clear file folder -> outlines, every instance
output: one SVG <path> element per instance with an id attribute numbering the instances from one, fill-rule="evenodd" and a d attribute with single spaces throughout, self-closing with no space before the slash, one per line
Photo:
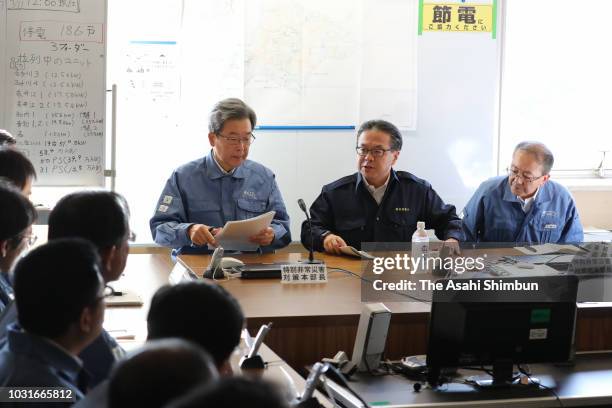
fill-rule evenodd
<path id="1" fill-rule="evenodd" d="M 246 220 L 234 221 L 228 221 L 223 228 L 215 237 L 218 244 L 226 250 L 247 251 L 256 251 L 259 247 L 259 245 L 250 241 L 249 237 L 256 235 L 265 228 L 269 227 L 275 214 L 275 211 L 271 211 L 264 214 Z"/>

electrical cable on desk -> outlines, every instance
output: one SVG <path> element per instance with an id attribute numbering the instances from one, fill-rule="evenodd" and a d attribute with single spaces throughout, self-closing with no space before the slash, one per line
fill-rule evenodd
<path id="1" fill-rule="evenodd" d="M 364 282 L 370 283 L 371 284 L 375 282 L 367 279 L 356 273 L 342 268 L 337 267 L 333 267 L 329 266 L 329 271 L 335 271 L 344 273 L 352 276 Z M 431 303 L 431 300 L 419 298 L 415 296 L 406 294 L 401 292 L 393 291 L 389 291 L 401 296 L 403 296 L 416 301 L 429 304 Z"/>
<path id="2" fill-rule="evenodd" d="M 554 396 L 560 407 L 560 408 L 564 408 L 564 406 L 559 396 L 553 389 L 553 388 L 545 386 L 538 381 L 534 381 L 531 376 L 532 374 L 528 371 L 523 368 L 520 364 L 516 367 L 518 367 L 519 371 L 520 372 L 527 377 L 529 381 L 533 383 L 537 383 L 538 388 L 548 391 Z"/>

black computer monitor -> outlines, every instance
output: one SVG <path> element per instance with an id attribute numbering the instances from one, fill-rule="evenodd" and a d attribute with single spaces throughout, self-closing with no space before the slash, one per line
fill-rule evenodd
<path id="1" fill-rule="evenodd" d="M 433 386 L 439 384 L 441 369 L 449 367 L 470 367 L 493 366 L 491 385 L 500 386 L 513 384 L 513 366 L 517 364 L 566 362 L 571 358 L 574 339 L 578 282 L 577 276 L 551 276 L 549 277 L 478 279 L 462 279 L 463 283 L 470 281 L 480 282 L 477 290 L 454 291 L 442 290 L 434 292 L 431 315 L 427 356 L 428 382 Z M 538 291 L 486 290 L 484 281 L 513 284 L 517 282 L 538 284 Z M 441 280 L 445 285 L 449 280 Z"/>

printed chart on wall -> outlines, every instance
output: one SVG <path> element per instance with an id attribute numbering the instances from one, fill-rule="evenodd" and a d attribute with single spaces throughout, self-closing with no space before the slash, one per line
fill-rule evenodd
<path id="1" fill-rule="evenodd" d="M 389 120 L 405 130 L 416 129 L 417 61 L 416 27 L 418 20 L 418 1 L 412 0 L 185 0 L 181 31 L 181 97 L 184 108 L 207 106 L 198 102 L 210 95 L 242 96 L 257 112 L 260 129 L 299 130 L 351 129 L 366 119 L 379 118 Z M 221 31 L 224 41 L 213 41 Z M 204 65 L 207 75 L 202 75 Z"/>
<path id="2" fill-rule="evenodd" d="M 0 51 L 3 57 L 0 70 L 3 92 L 0 101 L 2 127 L 7 128 L 17 139 L 19 149 L 27 155 L 35 166 L 38 176 L 38 186 L 104 185 L 105 91 L 105 28 L 106 2 L 94 0 L 0 0 L 0 19 L 3 29 L 0 35 Z"/>

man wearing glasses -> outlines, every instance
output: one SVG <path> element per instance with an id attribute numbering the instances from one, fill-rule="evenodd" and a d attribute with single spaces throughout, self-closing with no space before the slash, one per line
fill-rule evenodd
<path id="1" fill-rule="evenodd" d="M 457 242 L 463 239 L 460 220 L 456 214 L 454 206 L 445 204 L 428 182 L 404 171 L 395 171 L 392 167 L 398 159 L 402 145 L 402 137 L 396 126 L 384 120 L 371 120 L 362 124 L 357 133 L 356 159 L 358 172 L 335 181 L 323 187 L 322 191 L 310 208 L 314 250 L 338 254 L 343 246 L 351 246 L 360 250 L 362 242 L 410 242 L 418 221 L 424 221 L 427 228 L 433 228 L 438 238 L 452 242 L 454 247 Z M 302 225 L 301 240 L 304 246 L 310 247 L 310 230 L 306 221 Z"/>
<path id="2" fill-rule="evenodd" d="M 466 235 L 466 240 L 472 242 L 511 242 L 537 244 L 546 243 L 575 243 L 583 241 L 583 229 L 572 197 L 564 187 L 550 179 L 550 171 L 553 165 L 554 158 L 550 150 L 543 144 L 535 142 L 521 142 L 515 147 L 511 165 L 507 170 L 509 175 L 495 177 L 483 182 L 466 205 L 463 212 L 463 229 Z"/>
<path id="3" fill-rule="evenodd" d="M 149 220 L 153 239 L 160 245 L 174 248 L 173 254 L 200 252 L 206 252 L 207 245 L 217 246 L 215 235 L 227 221 L 248 219 L 273 210 L 275 214 L 271 226 L 250 237 L 251 241 L 259 245 L 261 252 L 270 252 L 290 244 L 289 217 L 272 171 L 260 164 L 247 159 L 250 146 L 256 139 L 252 132 L 256 122 L 255 112 L 240 99 L 230 98 L 217 103 L 210 114 L 208 139 L 212 148 L 207 156 L 184 165 L 175 170 L 168 180 L 159 198 L 154 216 Z"/>

